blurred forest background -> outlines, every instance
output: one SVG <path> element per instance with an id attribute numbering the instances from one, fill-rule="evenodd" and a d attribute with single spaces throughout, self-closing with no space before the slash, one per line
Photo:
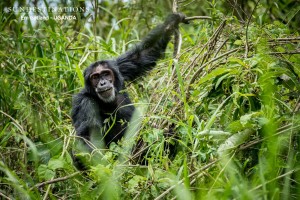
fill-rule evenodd
<path id="1" fill-rule="evenodd" d="M 183 44 L 179 48 L 180 52 L 173 59 L 174 43 L 170 44 L 164 59 L 160 61 L 157 67 L 145 77 L 127 85 L 129 95 L 142 114 L 131 124 L 138 123 L 133 129 L 136 139 L 141 138 L 149 145 L 145 153 L 148 165 L 138 165 L 131 162 L 131 152 L 127 148 L 135 142 L 125 139 L 102 152 L 108 164 L 94 164 L 88 171 L 80 172 L 74 167 L 70 154 L 76 136 L 70 118 L 72 96 L 83 87 L 82 70 L 94 61 L 115 57 L 129 49 L 148 33 L 150 29 L 162 22 L 173 9 L 173 0 L 92 0 L 83 1 L 53 0 L 11 0 L 0 1 L 0 199 L 203 199 L 300 199 L 300 35 L 300 0 L 225 0 L 221 1 L 195 0 L 177 0 L 177 10 L 189 17 L 207 16 L 211 19 L 191 19 L 189 24 L 179 26 Z M 53 10 L 66 7 L 71 8 L 85 8 L 82 12 L 78 10 Z M 28 11 L 29 8 L 47 8 Z M 165 137 L 171 132 L 174 137 Z"/>

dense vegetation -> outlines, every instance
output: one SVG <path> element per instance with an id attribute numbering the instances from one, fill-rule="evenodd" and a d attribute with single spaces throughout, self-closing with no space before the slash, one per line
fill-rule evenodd
<path id="1" fill-rule="evenodd" d="M 164 19 L 167 13 L 172 11 L 173 1 L 86 1 L 81 1 L 70 4 L 66 1 L 32 1 L 14 0 L 1 2 L 0 27 L 0 199 L 192 199 L 300 199 L 300 57 L 299 40 L 300 2 L 291 0 L 279 1 L 262 0 L 258 1 L 220 1 L 190 0 L 178 1 L 178 11 L 185 13 L 188 17 L 208 16 L 212 19 L 194 19 L 187 25 L 181 25 L 182 46 L 170 44 L 166 56 L 147 77 L 127 84 L 129 93 L 139 111 L 132 121 L 126 138 L 118 144 L 111 145 L 109 150 L 102 151 L 106 164 L 96 164 L 88 171 L 80 172 L 74 167 L 70 154 L 75 137 L 70 117 L 72 95 L 83 87 L 82 70 L 96 60 L 114 57 L 129 49 L 153 27 Z M 36 12 L 33 16 L 48 16 L 50 20 L 34 20 L 24 11 L 16 9 L 14 13 L 7 8 L 27 7 L 87 7 L 86 12 L 48 12 Z M 148 165 L 136 165 L 131 162 L 131 148 L 140 136 L 147 142 L 146 157 Z M 55 15 L 75 16 L 76 20 L 53 20 Z M 174 45 L 180 52 L 173 57 Z M 27 20 L 21 20 L 21 16 L 28 16 Z M 171 132 L 174 137 L 166 137 Z"/>

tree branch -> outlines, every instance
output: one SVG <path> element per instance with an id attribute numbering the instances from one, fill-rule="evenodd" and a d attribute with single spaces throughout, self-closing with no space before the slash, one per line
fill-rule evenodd
<path id="1" fill-rule="evenodd" d="M 185 20 L 189 21 L 199 19 L 213 19 L 211 17 L 207 16 L 195 16 L 191 17 L 186 17 Z"/>
<path id="2" fill-rule="evenodd" d="M 276 55 L 287 54 L 291 55 L 296 54 L 300 54 L 300 53 L 299 49 L 298 51 L 294 51 L 284 52 L 271 52 L 268 54 L 272 55 Z"/>
<path id="3" fill-rule="evenodd" d="M 269 40 L 268 42 L 272 42 L 283 41 L 300 41 L 300 37 L 295 37 L 291 38 L 278 38 Z"/>
<path id="4" fill-rule="evenodd" d="M 37 184 L 30 189 L 32 190 L 34 188 L 38 188 L 48 184 L 51 184 L 59 182 L 64 181 L 73 177 L 81 173 L 82 172 L 76 172 L 72 174 L 64 177 L 61 177 L 47 181 L 40 183 Z"/>
<path id="5" fill-rule="evenodd" d="M 179 30 L 180 29 L 176 29 L 174 33 L 174 45 L 173 58 L 178 59 L 181 48 L 182 43 L 182 39 L 181 34 Z"/>

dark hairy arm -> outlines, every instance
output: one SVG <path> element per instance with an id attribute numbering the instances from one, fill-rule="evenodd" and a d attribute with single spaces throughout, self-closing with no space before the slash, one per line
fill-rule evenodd
<path id="1" fill-rule="evenodd" d="M 99 113 L 99 109 L 98 105 L 94 102 L 94 100 L 88 97 L 82 92 L 73 97 L 73 104 L 71 116 L 72 116 L 73 124 L 74 125 L 76 130 L 77 136 L 81 137 L 87 140 L 90 140 L 90 133 L 91 129 L 96 128 L 101 128 L 102 125 Z"/>
<path id="2" fill-rule="evenodd" d="M 146 72 L 150 70 L 156 65 L 156 61 L 163 57 L 164 53 L 169 42 L 176 28 L 178 28 L 179 23 L 187 23 L 184 15 L 180 13 L 170 14 L 167 18 L 164 23 L 159 25 L 150 32 L 136 47 L 117 58 L 117 64 L 119 67 L 119 69 L 125 80 L 133 80 L 138 77 L 142 75 Z"/>

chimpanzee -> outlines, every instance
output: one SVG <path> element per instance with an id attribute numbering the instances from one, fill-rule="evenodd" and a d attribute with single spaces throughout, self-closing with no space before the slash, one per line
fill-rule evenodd
<path id="1" fill-rule="evenodd" d="M 122 138 L 126 130 L 127 124 L 130 120 L 135 109 L 128 96 L 124 91 L 124 81 L 134 81 L 137 77 L 142 76 L 156 65 L 156 61 L 162 57 L 166 49 L 167 45 L 179 23 L 188 23 L 185 19 L 184 15 L 179 13 L 169 15 L 163 24 L 159 25 L 155 28 L 138 44 L 132 49 L 115 59 L 110 60 L 98 61 L 90 65 L 84 72 L 85 87 L 78 94 L 73 97 L 72 120 L 75 127 L 78 138 L 81 138 L 82 143 L 91 151 L 90 144 L 96 144 L 102 148 L 108 148 L 111 142 L 116 142 Z M 110 126 L 106 126 L 108 120 L 112 120 Z"/>

